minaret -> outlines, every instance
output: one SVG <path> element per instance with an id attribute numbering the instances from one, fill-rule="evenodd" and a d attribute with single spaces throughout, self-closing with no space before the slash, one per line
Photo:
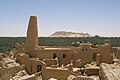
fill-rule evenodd
<path id="1" fill-rule="evenodd" d="M 35 16 L 30 16 L 29 25 L 28 26 L 27 35 L 25 49 L 25 53 L 32 54 L 33 54 L 35 49 L 38 48 L 38 35 L 37 22 L 37 17 Z"/>

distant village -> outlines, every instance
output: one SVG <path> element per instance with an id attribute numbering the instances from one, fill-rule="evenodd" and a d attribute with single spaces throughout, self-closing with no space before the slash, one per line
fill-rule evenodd
<path id="1" fill-rule="evenodd" d="M 87 42 L 79 43 L 81 44 L 77 47 L 68 47 L 56 46 L 58 47 L 50 46 L 39 46 L 38 38 L 38 34 L 37 17 L 35 16 L 30 16 L 27 33 L 26 42 L 23 44 L 22 45 L 18 43 L 15 44 L 15 48 L 11 51 L 6 53 L 0 53 L 0 80 L 120 80 L 120 48 L 118 47 L 113 47 L 112 48 L 111 43 L 109 40 L 105 40 L 104 42 L 105 43 L 101 45 L 95 44 L 97 45 L 93 45 L 93 43 Z M 88 35 L 87 33 L 85 36 Z"/>

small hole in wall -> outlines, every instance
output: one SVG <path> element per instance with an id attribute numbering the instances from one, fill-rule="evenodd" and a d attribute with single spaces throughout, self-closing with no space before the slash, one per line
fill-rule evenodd
<path id="1" fill-rule="evenodd" d="M 84 52 L 84 49 L 83 50 Z"/>
<path id="2" fill-rule="evenodd" d="M 63 58 L 65 58 L 65 54 L 63 54 Z"/>

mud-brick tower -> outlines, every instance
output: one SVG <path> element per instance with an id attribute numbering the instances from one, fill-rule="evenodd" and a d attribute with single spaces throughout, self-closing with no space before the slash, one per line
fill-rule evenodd
<path id="1" fill-rule="evenodd" d="M 25 49 L 25 53 L 32 54 L 33 54 L 36 48 L 38 48 L 38 35 L 37 22 L 37 17 L 35 16 L 30 16 L 30 18 L 28 26 L 27 35 Z"/>

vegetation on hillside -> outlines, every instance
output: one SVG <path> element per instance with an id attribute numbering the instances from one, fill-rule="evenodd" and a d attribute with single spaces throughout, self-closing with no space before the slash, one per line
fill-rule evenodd
<path id="1" fill-rule="evenodd" d="M 106 39 L 111 41 L 111 45 L 114 47 L 120 47 L 120 37 L 83 37 L 79 38 L 81 37 L 74 38 L 76 37 L 71 38 L 63 37 L 64 38 L 56 37 L 40 37 L 39 40 L 39 45 L 42 46 L 79 46 L 71 43 L 75 43 L 80 42 L 80 43 L 85 42 L 90 42 L 94 44 L 103 44 Z M 0 52 L 8 52 L 12 50 L 15 46 L 15 43 L 21 43 L 19 44 L 25 43 L 25 37 L 0 37 Z"/>

